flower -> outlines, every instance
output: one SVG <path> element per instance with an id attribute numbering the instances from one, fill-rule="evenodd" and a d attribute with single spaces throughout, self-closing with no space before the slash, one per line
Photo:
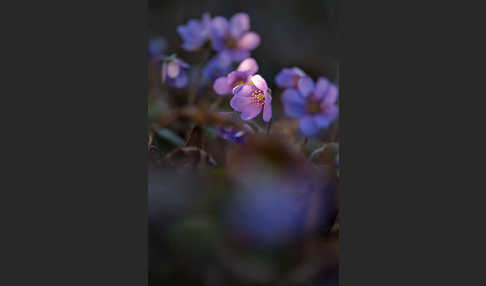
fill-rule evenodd
<path id="1" fill-rule="evenodd" d="M 185 25 L 178 26 L 177 31 L 180 36 L 183 40 L 182 48 L 187 51 L 193 51 L 197 50 L 209 39 L 209 35 L 211 24 L 211 18 L 208 12 L 202 15 L 202 20 L 198 20 L 192 19 Z"/>
<path id="2" fill-rule="evenodd" d="M 222 138 L 226 140 L 232 141 L 236 143 L 243 143 L 245 140 L 247 132 L 246 130 L 233 126 L 218 125 L 216 128 L 217 130 L 217 135 Z"/>
<path id="3" fill-rule="evenodd" d="M 255 74 L 258 70 L 258 65 L 253 58 L 248 58 L 242 61 L 236 70 L 230 73 L 225 77 L 220 77 L 214 82 L 213 87 L 217 94 L 222 95 L 231 93 L 234 89 L 240 85 L 248 83 L 251 76 Z"/>
<path id="4" fill-rule="evenodd" d="M 244 13 L 236 13 L 229 21 L 225 18 L 220 16 L 213 18 L 211 24 L 210 37 L 213 48 L 219 52 L 229 54 L 234 61 L 240 61 L 250 56 L 249 51 L 254 50 L 260 43 L 260 38 L 258 34 L 254 32 L 249 32 L 250 26 L 250 20 L 248 15 Z"/>
<path id="5" fill-rule="evenodd" d="M 219 77 L 224 75 L 231 71 L 232 65 L 232 60 L 228 54 L 218 54 L 210 60 L 204 68 L 203 71 L 204 76 L 208 79 L 212 81 L 213 81 Z"/>
<path id="6" fill-rule="evenodd" d="M 149 58 L 156 58 L 162 55 L 163 54 L 166 47 L 166 43 L 163 38 L 159 37 L 155 37 L 151 39 L 150 38 L 148 45 L 148 54 Z"/>
<path id="7" fill-rule="evenodd" d="M 244 120 L 250 120 L 257 116 L 261 111 L 263 105 L 263 118 L 266 122 L 270 121 L 272 114 L 271 103 L 272 99 L 266 81 L 259 75 L 253 75 L 248 84 L 242 84 L 233 90 L 234 95 L 230 102 L 231 107 L 236 111 L 241 113 L 240 117 Z"/>
<path id="8" fill-rule="evenodd" d="M 280 71 L 276 76 L 275 78 L 275 82 L 279 87 L 284 88 L 298 88 L 299 84 L 301 81 L 306 75 L 302 70 L 296 67 L 292 67 L 294 68 L 285 68 Z"/>
<path id="9" fill-rule="evenodd" d="M 306 136 L 312 136 L 317 134 L 320 129 L 328 127 L 332 121 L 336 119 L 338 115 L 338 106 L 335 104 L 338 96 L 338 90 L 336 86 L 323 77 L 319 78 L 316 84 L 308 77 L 301 79 L 300 89 L 286 89 L 283 93 L 281 98 L 286 114 L 295 118 L 300 118 L 300 131 Z"/>
<path id="10" fill-rule="evenodd" d="M 188 81 L 187 75 L 184 69 L 186 69 L 190 66 L 188 64 L 178 59 L 174 56 L 170 56 L 172 57 L 165 58 L 162 68 L 162 82 L 167 82 L 171 86 L 178 88 L 181 88 L 187 85 Z"/>

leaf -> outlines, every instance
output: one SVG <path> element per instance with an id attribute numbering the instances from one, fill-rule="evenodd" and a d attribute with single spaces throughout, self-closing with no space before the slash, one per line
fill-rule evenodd
<path id="1" fill-rule="evenodd" d="M 162 139 L 170 143 L 175 146 L 182 147 L 180 146 L 184 146 L 185 143 L 184 140 L 171 130 L 167 129 L 164 128 L 157 131 L 157 135 Z"/>
<path id="2" fill-rule="evenodd" d="M 339 145 L 336 143 L 327 143 L 329 144 L 325 144 L 321 147 L 313 151 L 309 157 L 309 161 L 310 161 L 315 164 L 320 165 L 337 166 L 336 157 L 339 153 Z"/>

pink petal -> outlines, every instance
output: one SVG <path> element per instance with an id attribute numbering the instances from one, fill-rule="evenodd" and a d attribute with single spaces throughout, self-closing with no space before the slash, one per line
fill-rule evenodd
<path id="1" fill-rule="evenodd" d="M 238 47 L 244 49 L 248 50 L 252 50 L 259 46 L 260 42 L 260 38 L 258 34 L 254 32 L 248 32 L 241 38 L 239 40 L 237 44 Z"/>
<path id="2" fill-rule="evenodd" d="M 272 110 L 271 103 L 272 99 L 270 94 L 266 93 L 265 96 L 265 102 L 263 110 L 263 118 L 266 122 L 270 121 L 270 120 L 272 116 Z"/>
<path id="3" fill-rule="evenodd" d="M 259 89 L 264 92 L 267 92 L 268 88 L 266 81 L 259 75 L 255 75 L 251 77 L 251 82 Z"/>
<path id="4" fill-rule="evenodd" d="M 237 71 L 240 71 L 245 72 L 252 75 L 256 73 L 258 70 L 258 65 L 255 59 L 251 58 L 247 58 L 241 62 L 237 69 Z"/>
<path id="5" fill-rule="evenodd" d="M 217 94 L 222 95 L 228 94 L 231 93 L 231 87 L 228 85 L 226 77 L 221 77 L 217 79 L 216 80 L 213 85 L 213 88 Z"/>

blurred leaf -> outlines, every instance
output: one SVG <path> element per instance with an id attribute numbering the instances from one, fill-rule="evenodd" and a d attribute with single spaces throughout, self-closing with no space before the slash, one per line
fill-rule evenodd
<path id="1" fill-rule="evenodd" d="M 157 131 L 157 135 L 162 139 L 170 143 L 175 146 L 180 146 L 178 147 L 184 146 L 185 143 L 184 140 L 172 131 L 164 128 Z"/>
<path id="2" fill-rule="evenodd" d="M 327 143 L 329 144 L 325 144 L 321 147 L 313 151 L 309 157 L 309 161 L 310 161 L 315 164 L 320 165 L 336 166 L 337 165 L 336 161 L 336 157 L 339 153 L 339 145 L 336 143 Z"/>

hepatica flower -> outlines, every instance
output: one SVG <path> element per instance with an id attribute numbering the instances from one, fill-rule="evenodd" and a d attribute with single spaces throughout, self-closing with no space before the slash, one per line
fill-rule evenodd
<path id="1" fill-rule="evenodd" d="M 148 45 L 148 54 L 149 58 L 156 58 L 160 56 L 164 53 L 166 47 L 166 43 L 162 38 L 158 37 L 153 37 L 155 38 L 150 39 Z"/>
<path id="2" fill-rule="evenodd" d="M 259 75 L 253 75 L 248 83 L 237 86 L 233 91 L 234 95 L 230 102 L 231 107 L 237 112 L 241 112 L 240 117 L 244 120 L 250 120 L 256 117 L 260 113 L 263 107 L 263 118 L 266 122 L 270 121 L 272 114 L 271 103 L 272 99 L 266 81 Z"/>
<path id="3" fill-rule="evenodd" d="M 236 70 L 228 74 L 227 76 L 218 78 L 213 84 L 213 88 L 217 94 L 222 95 L 229 94 L 236 88 L 241 85 L 249 83 L 251 76 L 255 74 L 258 70 L 258 66 L 256 62 L 253 58 L 248 58 L 242 61 Z"/>
<path id="4" fill-rule="evenodd" d="M 279 87 L 284 88 L 298 88 L 300 83 L 302 79 L 306 77 L 306 74 L 300 69 L 296 67 L 292 67 L 294 68 L 285 68 L 277 74 L 275 78 L 275 82 Z"/>
<path id="5" fill-rule="evenodd" d="M 231 57 L 227 54 L 218 54 L 210 60 L 203 70 L 203 73 L 206 78 L 212 81 L 213 81 L 219 77 L 224 75 L 231 71 L 232 65 L 232 61 Z"/>
<path id="6" fill-rule="evenodd" d="M 197 20 L 193 19 L 188 21 L 187 25 L 182 25 L 177 28 L 177 31 L 183 40 L 182 48 L 187 51 L 193 51 L 197 50 L 203 46 L 205 42 L 209 39 L 209 34 L 211 26 L 211 18 L 208 12 L 203 15 L 201 20 Z"/>
<path id="7" fill-rule="evenodd" d="M 247 132 L 246 130 L 233 126 L 228 126 L 220 125 L 216 127 L 218 136 L 226 140 L 232 141 L 236 143 L 243 143 L 245 140 Z"/>
<path id="8" fill-rule="evenodd" d="M 180 88 L 186 86 L 188 82 L 188 78 L 185 69 L 189 68 L 188 64 L 178 59 L 174 55 L 165 59 L 163 63 L 162 70 L 162 82 L 166 82 L 168 84 L 173 87 Z"/>
<path id="9" fill-rule="evenodd" d="M 320 129 L 328 127 L 332 121 L 336 119 L 338 115 L 338 106 L 335 104 L 338 96 L 338 88 L 326 79 L 321 77 L 315 85 L 310 77 L 305 77 L 302 81 L 299 89 L 286 89 L 283 93 L 281 98 L 283 103 L 286 114 L 292 117 L 300 119 L 300 131 L 306 136 L 312 136 L 317 134 Z"/>
<path id="10" fill-rule="evenodd" d="M 249 31 L 250 27 L 250 20 L 248 15 L 244 13 L 237 13 L 228 21 L 226 18 L 218 16 L 213 19 L 211 23 L 210 38 L 214 49 L 219 52 L 229 54 L 234 61 L 240 61 L 250 56 L 250 51 L 254 50 L 260 43 L 260 38 L 257 33 Z"/>

